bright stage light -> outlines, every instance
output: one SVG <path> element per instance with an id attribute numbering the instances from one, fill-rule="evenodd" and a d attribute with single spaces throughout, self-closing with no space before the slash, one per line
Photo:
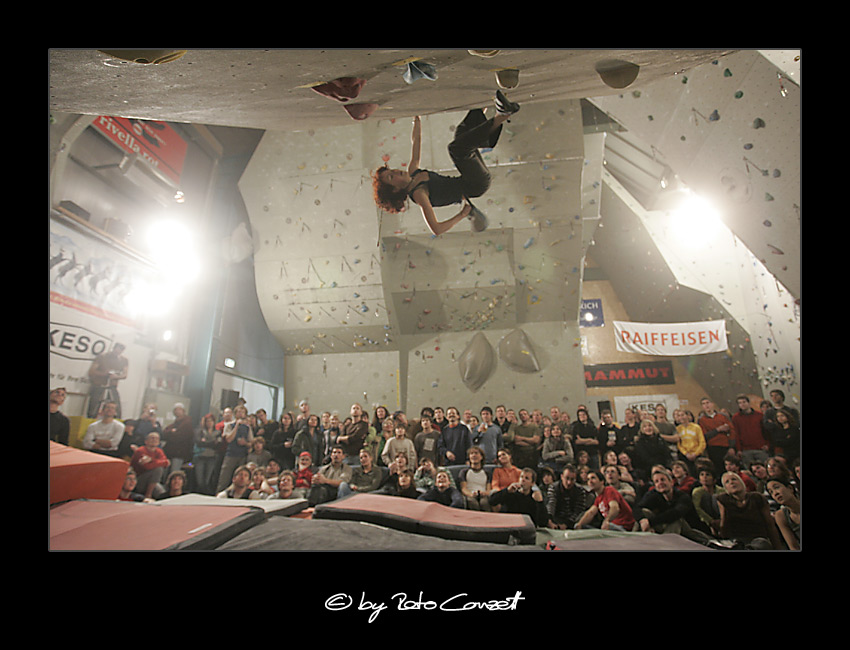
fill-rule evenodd
<path id="1" fill-rule="evenodd" d="M 173 220 L 164 220 L 153 223 L 148 232 L 147 239 L 153 260 L 168 282 L 184 285 L 194 280 L 200 272 L 200 265 L 194 249 L 194 239 L 191 232 L 182 224 Z"/>
<path id="2" fill-rule="evenodd" d="M 681 205 L 671 211 L 671 226 L 678 241 L 683 245 L 695 247 L 703 247 L 711 244 L 720 232 L 723 224 L 716 209 L 706 199 L 690 193 Z"/>

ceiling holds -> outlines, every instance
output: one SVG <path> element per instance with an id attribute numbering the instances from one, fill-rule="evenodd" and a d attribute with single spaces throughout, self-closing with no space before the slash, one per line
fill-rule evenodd
<path id="1" fill-rule="evenodd" d="M 634 82 L 638 75 L 640 68 L 638 65 L 626 61 L 618 60 L 604 60 L 597 62 L 595 68 L 597 73 L 605 84 L 611 88 L 620 89 L 626 88 Z"/>
<path id="2" fill-rule="evenodd" d="M 344 106 L 350 117 L 355 120 L 359 121 L 367 119 L 378 107 L 378 103 L 363 103 L 361 104 L 348 104 Z"/>
<path id="3" fill-rule="evenodd" d="M 366 83 L 365 79 L 354 77 L 342 77 L 331 81 L 322 83 L 311 86 L 312 90 L 322 95 L 342 102 L 346 102 L 357 97 Z"/>
<path id="4" fill-rule="evenodd" d="M 404 80 L 407 84 L 411 84 L 420 79 L 424 79 L 432 81 L 436 81 L 438 77 L 435 66 L 424 61 L 420 60 L 408 61 L 402 76 Z"/>
<path id="5" fill-rule="evenodd" d="M 458 360 L 458 365 L 462 381 L 473 393 L 479 390 L 491 375 L 495 366 L 496 358 L 494 351 L 487 338 L 479 331 L 474 335 L 461 354 Z"/>
<path id="6" fill-rule="evenodd" d="M 500 340 L 498 348 L 501 360 L 512 369 L 519 372 L 532 373 L 540 371 L 540 365 L 537 359 L 530 341 L 522 329 L 515 329 Z"/>
<path id="7" fill-rule="evenodd" d="M 519 83 L 519 70 L 514 68 L 497 69 L 495 73 L 497 84 L 501 89 L 512 89 L 517 87 Z"/>
<path id="8" fill-rule="evenodd" d="M 186 50 L 163 50 L 155 49 L 149 50 L 145 49 L 141 50 L 99 50 L 102 52 L 118 59 L 134 63 L 155 65 L 166 63 L 179 59 L 188 51 Z"/>

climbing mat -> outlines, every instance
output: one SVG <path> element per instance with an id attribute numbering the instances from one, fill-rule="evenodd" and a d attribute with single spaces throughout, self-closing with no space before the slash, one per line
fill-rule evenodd
<path id="1" fill-rule="evenodd" d="M 534 544 L 536 540 L 536 529 L 532 521 L 527 515 L 473 511 L 449 507 L 436 503 L 378 494 L 355 494 L 335 501 L 315 506 L 313 520 L 327 519 L 357 521 L 375 524 L 402 531 L 454 540 L 508 544 Z"/>
<path id="2" fill-rule="evenodd" d="M 266 515 L 292 516 L 307 508 L 309 504 L 306 499 L 270 499 L 254 500 L 222 499 L 212 496 L 197 494 L 188 494 L 159 501 L 158 504 L 164 506 L 184 506 L 188 505 L 197 506 L 234 507 L 244 507 L 248 505 L 262 510 Z"/>
<path id="3" fill-rule="evenodd" d="M 328 519 L 315 519 L 310 520 L 286 517 L 270 517 L 258 525 L 250 528 L 219 547 L 219 551 L 338 551 L 342 552 L 369 551 L 373 552 L 388 551 L 438 551 L 543 551 L 541 547 L 529 544 L 510 546 L 506 544 L 481 541 L 467 541 L 405 531 L 362 521 L 352 521 Z"/>
<path id="4" fill-rule="evenodd" d="M 593 530 L 557 530 L 547 529 L 538 529 L 537 543 L 548 550 L 575 551 L 706 551 L 711 549 L 677 534 L 660 534 L 652 533 Z"/>
<path id="5" fill-rule="evenodd" d="M 129 464 L 123 460 L 71 447 L 51 441 L 49 448 L 49 484 L 51 505 L 77 499 L 114 499 L 118 497 L 124 481 Z"/>
<path id="6" fill-rule="evenodd" d="M 49 511 L 49 548 L 53 551 L 142 551 L 165 550 L 211 550 L 262 521 L 266 517 L 262 509 L 248 506 L 236 507 L 201 505 L 164 507 L 158 504 L 82 499 L 57 505 Z"/>

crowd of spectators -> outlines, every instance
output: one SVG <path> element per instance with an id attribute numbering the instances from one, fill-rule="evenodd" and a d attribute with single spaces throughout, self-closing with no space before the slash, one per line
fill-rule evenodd
<path id="1" fill-rule="evenodd" d="M 669 415 L 661 403 L 652 410 L 626 409 L 619 422 L 609 410 L 600 413 L 598 424 L 584 405 L 577 408 L 574 420 L 567 411 L 483 406 L 479 411 L 426 405 L 414 419 L 379 404 L 371 414 L 355 403 L 344 417 L 333 411 L 313 412 L 307 399 L 299 403 L 297 412 L 284 411 L 278 419 L 270 419 L 263 408 L 251 413 L 244 403 L 203 416 L 195 427 L 182 404 L 176 404 L 166 427 L 159 421 L 156 404 L 145 405 L 138 419 L 116 420 L 115 405 L 107 402 L 82 439 L 84 449 L 127 459 L 129 466 L 127 480 L 117 499 L 156 500 L 192 493 L 242 499 L 307 499 L 310 507 L 361 491 L 437 502 L 453 508 L 528 514 L 537 526 L 556 529 L 593 529 L 678 534 L 702 544 L 739 549 L 800 549 L 801 528 L 800 412 L 786 403 L 782 390 L 775 390 L 755 408 L 746 395 L 738 396 L 735 410 L 718 409 L 710 398 L 702 398 L 698 414 L 681 408 Z M 61 413 L 64 389 L 51 391 L 51 439 L 67 444 L 67 425 Z"/>

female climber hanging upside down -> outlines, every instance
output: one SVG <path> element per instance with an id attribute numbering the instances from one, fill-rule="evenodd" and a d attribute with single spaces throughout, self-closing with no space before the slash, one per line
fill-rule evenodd
<path id="1" fill-rule="evenodd" d="M 418 116 L 414 118 L 412 133 L 412 155 L 407 170 L 391 169 L 386 165 L 373 172 L 373 188 L 375 200 L 378 206 L 390 213 L 397 213 L 406 210 L 408 197 L 419 206 L 428 227 L 434 235 L 439 235 L 449 230 L 464 218 L 470 217 L 474 230 L 479 231 L 486 229 L 486 218 L 468 199 L 482 196 L 490 186 L 490 174 L 479 151 L 481 147 L 494 147 L 500 135 L 503 123 L 519 110 L 519 105 L 508 100 L 501 91 L 497 91 L 495 101 L 496 115 L 487 120 L 482 109 L 471 109 L 456 129 L 454 139 L 448 144 L 448 152 L 460 175 L 451 177 L 419 168 L 421 141 L 421 122 Z M 442 222 L 437 220 L 434 208 L 462 202 L 464 207 L 456 215 Z"/>

